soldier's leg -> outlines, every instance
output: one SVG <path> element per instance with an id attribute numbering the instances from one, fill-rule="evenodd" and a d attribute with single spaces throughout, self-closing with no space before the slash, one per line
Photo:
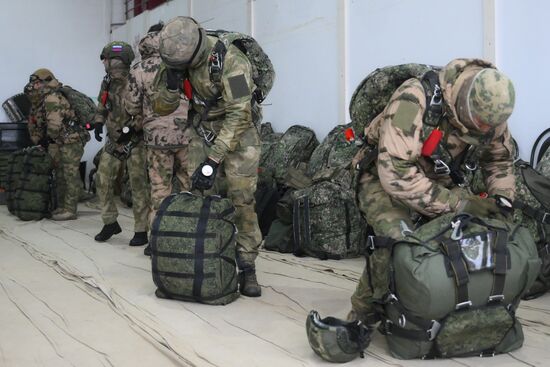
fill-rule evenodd
<path id="1" fill-rule="evenodd" d="M 127 165 L 131 190 L 132 190 L 132 206 L 134 217 L 134 230 L 136 233 L 141 232 L 147 232 L 148 228 L 148 219 L 150 208 L 150 190 L 147 170 L 146 155 L 144 144 L 140 144 L 134 148 L 127 160 Z"/>
<path id="2" fill-rule="evenodd" d="M 401 204 L 392 200 L 388 194 L 384 191 L 377 177 L 365 171 L 360 178 L 358 194 L 359 207 L 368 222 L 373 228 L 376 236 L 388 237 L 397 240 L 402 238 L 401 222 L 403 221 L 409 228 L 413 228 L 410 218 L 409 210 Z M 372 323 L 376 321 L 375 308 L 373 302 L 381 299 L 388 293 L 390 249 L 376 249 L 367 259 L 367 263 L 356 289 L 351 298 L 352 308 L 358 318 L 367 323 Z"/>
<path id="3" fill-rule="evenodd" d="M 147 149 L 147 161 L 149 178 L 151 186 L 151 201 L 152 211 L 151 209 L 149 224 L 151 225 L 155 215 L 163 199 L 171 194 L 172 186 L 172 181 L 174 162 L 173 152 L 169 150 L 153 149 Z"/>
<path id="4" fill-rule="evenodd" d="M 255 273 L 255 262 L 258 252 L 258 248 L 262 238 L 255 209 L 255 200 L 254 196 L 258 178 L 257 173 L 260 155 L 260 142 L 258 132 L 254 126 L 243 133 L 240 143 L 236 150 L 228 154 L 223 163 L 223 169 L 226 177 L 227 187 L 227 195 L 232 201 L 236 209 L 235 223 L 238 229 L 237 240 L 237 260 L 242 274 L 241 294 L 258 297 L 262 292 L 257 283 Z"/>
<path id="5" fill-rule="evenodd" d="M 174 159 L 174 171 L 177 178 L 180 184 L 180 191 L 189 191 L 191 185 L 190 180 L 190 176 L 188 172 L 189 159 L 188 154 L 189 148 L 187 147 L 176 149 Z"/>
<path id="6" fill-rule="evenodd" d="M 81 184 L 80 173 L 79 168 L 81 159 L 84 152 L 83 144 L 79 143 L 73 143 L 60 146 L 60 153 L 61 163 L 65 185 L 64 199 L 63 203 L 65 211 L 76 214 L 77 210 L 77 205 L 82 185 Z"/>
<path id="7" fill-rule="evenodd" d="M 55 209 L 53 213 L 59 212 L 64 210 L 64 195 L 66 188 L 64 175 L 63 171 L 63 167 L 61 163 L 61 155 L 59 145 L 55 144 L 50 144 L 48 147 L 48 152 L 52 159 L 54 170 L 55 170 L 56 182 L 55 181 L 56 187 L 55 192 L 57 203 L 57 209 Z"/>
<path id="8" fill-rule="evenodd" d="M 103 151 L 96 176 L 97 178 L 96 184 L 98 197 L 101 205 L 102 218 L 104 225 L 101 231 L 95 236 L 95 240 L 101 242 L 108 240 L 113 235 L 121 232 L 121 229 L 117 221 L 118 213 L 115 200 L 114 188 L 118 174 L 123 162 L 113 156 L 105 151 Z"/>

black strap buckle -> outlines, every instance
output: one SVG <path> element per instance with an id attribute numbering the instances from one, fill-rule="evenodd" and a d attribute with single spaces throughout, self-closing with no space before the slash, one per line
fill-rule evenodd
<path id="1" fill-rule="evenodd" d="M 489 296 L 488 301 L 488 303 L 498 303 L 502 302 L 505 298 L 503 294 L 499 294 L 497 295 L 493 295 Z"/>
<path id="2" fill-rule="evenodd" d="M 434 87 L 433 95 L 432 96 L 430 102 L 430 106 L 441 106 L 442 104 L 442 95 L 441 88 L 437 83 Z"/>
<path id="3" fill-rule="evenodd" d="M 437 158 L 433 160 L 434 162 L 434 170 L 435 174 L 440 175 L 449 175 L 451 171 L 448 165 L 440 159 L 438 158 Z"/>
<path id="4" fill-rule="evenodd" d="M 456 304 L 455 309 L 456 311 L 466 308 L 470 308 L 472 306 L 472 302 L 470 300 Z"/>
<path id="5" fill-rule="evenodd" d="M 437 336 L 441 328 L 441 324 L 437 321 L 435 320 L 431 320 L 432 323 L 430 329 L 426 330 L 429 341 L 433 341 Z"/>

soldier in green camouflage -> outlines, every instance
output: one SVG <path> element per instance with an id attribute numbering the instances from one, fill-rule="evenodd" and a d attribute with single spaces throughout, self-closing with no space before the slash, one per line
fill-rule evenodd
<path id="1" fill-rule="evenodd" d="M 547 177 L 550 177 L 550 148 L 548 148 L 540 160 L 537 164 L 537 170 L 543 175 Z"/>
<path id="2" fill-rule="evenodd" d="M 424 118 L 428 103 L 424 86 L 418 78 L 409 79 L 396 89 L 383 112 L 374 119 L 365 129 L 365 136 L 370 146 L 377 146 L 377 157 L 374 163 L 358 172 L 358 200 L 360 208 L 368 223 L 372 226 L 377 237 L 373 244 L 399 240 L 408 229 L 413 229 L 416 222 L 420 220 L 426 221 L 448 212 L 466 212 L 483 217 L 497 216 L 512 211 L 505 204 L 498 206 L 502 199 L 514 200 L 515 192 L 512 158 L 513 147 L 510 133 L 506 122 L 513 109 L 515 97 L 512 82 L 491 64 L 478 59 L 455 59 L 440 71 L 438 76 L 443 102 L 443 112 L 436 127 L 443 135 L 438 144 L 451 158 L 450 165 L 460 159 L 460 171 L 467 165 L 471 169 L 478 167 L 482 170 L 490 197 L 485 199 L 471 193 L 465 180 L 460 188 L 447 171 L 437 171 L 434 156 L 423 156 L 424 146 L 434 128 L 425 125 Z M 387 295 L 390 248 L 377 248 L 368 259 L 368 264 L 351 299 L 352 309 L 348 318 L 361 320 L 373 324 L 377 319 L 375 304 Z M 364 148 L 354 159 L 354 166 L 358 165 L 368 148 Z"/>
<path id="3" fill-rule="evenodd" d="M 186 191 L 190 189 L 189 177 L 187 169 L 188 141 L 186 119 L 188 107 L 187 101 L 182 101 L 175 111 L 165 116 L 160 116 L 153 111 L 152 102 L 155 93 L 154 80 L 162 61 L 159 54 L 159 33 L 162 28 L 162 24 L 157 24 L 151 28 L 147 34 L 139 43 L 139 51 L 141 55 L 141 62 L 137 63 L 130 71 L 129 84 L 129 91 L 125 97 L 125 104 L 127 112 L 132 115 L 143 115 L 143 128 L 151 190 L 151 196 L 152 210 L 150 214 L 150 225 L 162 201 L 172 192 L 172 181 L 175 174 L 179 182 L 180 189 Z M 146 247 L 145 254 L 149 256 L 150 246 Z"/>
<path id="4" fill-rule="evenodd" d="M 52 214 L 52 220 L 73 220 L 77 218 L 77 205 L 81 189 L 81 182 L 79 174 L 80 161 L 84 151 L 84 146 L 90 139 L 89 133 L 77 123 L 75 113 L 67 99 L 58 90 L 62 85 L 48 69 L 39 69 L 31 75 L 28 87 L 32 100 L 35 123 L 29 127 L 33 141 L 47 149 L 53 160 L 56 173 L 56 181 L 58 188 L 58 208 Z"/>
<path id="5" fill-rule="evenodd" d="M 95 136 L 98 141 L 102 141 L 103 124 L 107 129 L 107 138 L 101 158 L 97 174 L 97 191 L 101 204 L 104 227 L 95 237 L 96 241 L 102 242 L 107 241 L 112 235 L 122 232 L 117 220 L 118 214 L 114 194 L 114 187 L 119 172 L 123 164 L 127 164 L 132 192 L 135 236 L 130 241 L 130 246 L 139 246 L 147 243 L 148 217 L 150 207 L 145 152 L 142 136 L 138 132 L 141 128 L 141 117 L 137 116 L 133 119 L 126 111 L 123 103 L 127 89 L 130 65 L 134 57 L 131 46 L 126 43 L 114 41 L 106 45 L 102 51 L 101 56 L 107 74 L 102 83 L 98 99 L 99 101 L 98 112 L 95 119 Z"/>
<path id="6" fill-rule="evenodd" d="M 204 29 L 193 19 L 188 17 L 177 17 L 165 25 L 160 35 L 160 53 L 164 63 L 156 76 L 159 91 L 153 102 L 153 109 L 162 116 L 171 113 L 181 104 L 181 94 L 185 89 L 191 101 L 187 122 L 190 126 L 189 172 L 193 172 L 192 181 L 194 188 L 211 192 L 215 182 L 214 192 L 225 194 L 231 199 L 236 209 L 235 223 L 238 229 L 237 240 L 237 260 L 240 271 L 240 290 L 243 295 L 254 297 L 261 296 L 261 289 L 256 279 L 255 264 L 259 245 L 262 238 L 255 209 L 254 193 L 256 188 L 260 153 L 260 140 L 256 124 L 261 120 L 261 110 L 252 96 L 254 88 L 251 63 L 237 47 L 231 44 L 226 49 L 225 56 L 215 52 L 217 37 L 207 36 Z M 221 62 L 223 58 L 223 67 L 219 68 L 219 81 L 212 81 L 209 64 Z M 180 73 L 187 73 L 189 84 L 187 88 L 183 88 Z"/>

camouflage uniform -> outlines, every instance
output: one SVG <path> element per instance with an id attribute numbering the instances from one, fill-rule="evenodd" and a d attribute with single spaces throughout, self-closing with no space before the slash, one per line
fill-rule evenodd
<path id="1" fill-rule="evenodd" d="M 101 157 L 97 175 L 97 191 L 102 209 L 102 219 L 105 225 L 116 223 L 118 215 L 114 192 L 115 182 L 122 165 L 126 164 L 128 169 L 133 200 L 134 232 L 146 232 L 148 228 L 149 200 L 149 190 L 146 169 L 146 161 L 144 144 L 140 137 L 136 135 L 131 139 L 136 139 L 137 144 L 126 158 L 123 151 L 124 145 L 115 142 L 120 138 L 122 129 L 131 120 L 131 116 L 126 112 L 123 102 L 127 92 L 128 78 L 129 71 L 127 67 L 110 71 L 108 76 L 102 83 L 98 100 L 99 100 L 98 113 L 95 121 L 97 125 L 106 123 L 107 133 L 107 140 Z M 137 130 L 141 129 L 140 118 L 135 118 L 134 123 Z"/>
<path id="2" fill-rule="evenodd" d="M 547 177 L 550 177 L 550 149 L 547 149 L 545 153 L 541 159 L 537 164 L 537 170 L 543 175 Z"/>
<path id="3" fill-rule="evenodd" d="M 58 195 L 58 208 L 72 214 L 76 215 L 78 201 L 82 185 L 79 172 L 79 166 L 84 150 L 84 146 L 90 139 L 89 133 L 76 122 L 75 113 L 67 100 L 57 89 L 62 86 L 54 77 L 43 89 L 40 93 L 41 97 L 35 109 L 33 106 L 33 124 L 29 128 L 33 142 L 48 141 L 48 151 L 52 158 L 56 173 L 56 180 Z"/>
<path id="4" fill-rule="evenodd" d="M 461 200 L 471 195 L 467 188 L 458 188 L 448 175 L 435 175 L 433 161 L 421 155 L 423 144 L 430 131 L 422 122 L 426 106 L 426 98 L 423 86 L 418 79 L 409 79 L 395 91 L 384 111 L 367 126 L 365 133 L 369 144 L 377 145 L 378 155 L 376 162 L 358 176 L 358 200 L 360 209 L 377 236 L 385 236 L 397 240 L 403 237 L 402 231 L 407 227 L 413 229 L 415 222 L 421 218 L 427 219 L 458 210 Z M 471 73 L 492 66 L 480 60 L 457 59 L 451 62 L 438 75 L 443 94 L 446 113 L 442 116 L 438 126 L 443 133 L 441 144 L 454 159 L 470 145 L 476 147 L 471 158 L 477 162 L 483 173 L 490 195 L 501 195 L 513 200 L 515 191 L 512 159 L 513 145 L 507 123 L 498 124 L 493 133 L 481 134 L 460 120 L 455 105 L 463 79 L 458 77 L 463 73 Z M 373 301 L 382 299 L 388 290 L 388 273 L 380 270 L 388 268 L 390 253 L 389 249 L 378 249 L 369 257 L 367 266 L 352 297 L 352 307 L 359 318 L 368 319 L 374 310 Z"/>
<path id="5" fill-rule="evenodd" d="M 204 56 L 195 67 L 188 69 L 188 78 L 194 89 L 189 121 L 195 127 L 189 129 L 191 137 L 189 149 L 189 172 L 194 172 L 197 167 L 208 158 L 221 162 L 213 191 L 227 195 L 232 201 L 236 209 L 235 223 L 238 229 L 237 240 L 237 257 L 240 269 L 254 268 L 254 262 L 257 256 L 260 242 L 262 238 L 255 209 L 254 194 L 258 177 L 257 171 L 260 157 L 260 143 L 259 134 L 255 124 L 261 120 L 261 109 L 252 100 L 253 83 L 250 63 L 246 56 L 234 45 L 229 45 L 225 56 L 221 83 L 211 83 L 207 59 L 212 51 L 217 40 L 215 37 L 207 36 Z M 161 114 L 174 111 L 181 101 L 180 93 L 171 91 L 166 88 L 166 74 L 161 67 L 158 78 L 159 91 L 154 102 L 155 111 Z M 216 133 L 214 144 L 204 142 L 202 129 Z M 215 100 L 207 111 L 197 100 L 206 101 Z M 236 80 L 240 82 L 238 87 L 232 82 Z"/>
<path id="6" fill-rule="evenodd" d="M 153 83 L 162 61 L 158 52 L 159 38 L 158 32 L 150 32 L 140 41 L 139 48 L 142 60 L 131 69 L 129 80 L 129 92 L 125 97 L 125 104 L 127 112 L 132 115 L 143 114 L 143 129 L 146 148 L 149 177 L 151 184 L 151 198 L 153 210 L 151 211 L 150 220 L 152 220 L 162 201 L 166 197 L 172 192 L 172 181 L 174 173 L 179 181 L 179 185 L 182 190 L 190 190 L 189 176 L 187 170 L 188 138 L 186 134 L 187 127 L 185 118 L 188 108 L 188 104 L 183 100 L 174 112 L 165 116 L 160 116 L 153 111 L 152 102 L 155 92 Z"/>

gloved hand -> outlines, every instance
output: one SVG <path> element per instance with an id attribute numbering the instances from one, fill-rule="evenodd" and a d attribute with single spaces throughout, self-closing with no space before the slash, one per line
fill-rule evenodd
<path id="1" fill-rule="evenodd" d="M 501 210 L 497 205 L 494 199 L 490 198 L 483 198 L 476 195 L 473 195 L 461 200 L 457 208 L 457 212 L 462 213 L 467 213 L 477 217 L 486 218 L 493 218 L 501 216 Z"/>
<path id="2" fill-rule="evenodd" d="M 94 131 L 95 139 L 99 142 L 101 142 L 103 139 L 101 135 L 103 132 L 103 123 L 96 123 L 94 126 Z"/>
<path id="3" fill-rule="evenodd" d="M 47 150 L 50 143 L 50 139 L 48 137 L 44 137 L 40 139 L 37 144 L 39 145 L 46 150 Z"/>
<path id="4" fill-rule="evenodd" d="M 500 210 L 501 215 L 503 216 L 505 220 L 509 220 L 512 218 L 514 211 L 513 204 L 511 200 L 503 196 L 499 195 L 495 195 L 494 198 L 495 201 L 497 206 Z"/>
<path id="5" fill-rule="evenodd" d="M 122 129 L 120 137 L 116 140 L 118 144 L 124 144 L 122 145 L 129 143 L 131 139 L 134 135 L 136 131 L 133 126 L 124 126 Z"/>
<path id="6" fill-rule="evenodd" d="M 219 165 L 220 164 L 209 158 L 199 166 L 196 170 L 191 177 L 192 184 L 192 188 L 202 191 L 212 188 Z"/>
<path id="7" fill-rule="evenodd" d="M 171 91 L 175 91 L 179 90 L 180 85 L 181 77 L 180 73 L 177 70 L 169 68 L 166 68 L 166 85 L 168 90 Z"/>

